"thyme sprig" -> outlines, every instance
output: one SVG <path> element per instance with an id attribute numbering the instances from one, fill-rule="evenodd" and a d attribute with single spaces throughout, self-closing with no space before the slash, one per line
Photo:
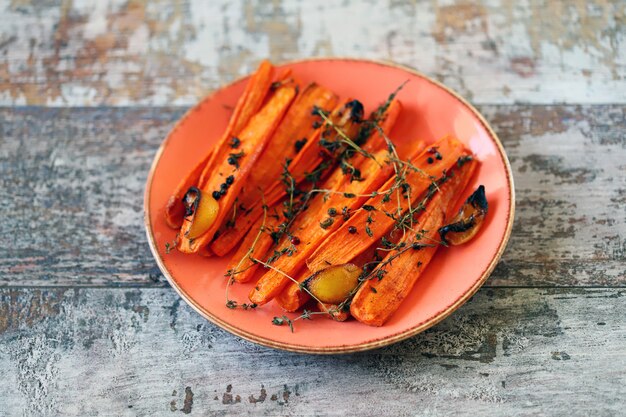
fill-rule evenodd
<path id="1" fill-rule="evenodd" d="M 341 138 L 341 142 L 351 147 L 355 151 L 361 154 L 366 157 L 375 160 L 380 166 L 380 163 L 376 159 L 373 154 L 366 151 L 361 147 L 354 142 L 349 136 L 345 134 L 342 129 L 335 125 L 330 119 L 330 118 L 321 111 L 317 111 L 317 114 L 330 126 L 334 129 Z"/>

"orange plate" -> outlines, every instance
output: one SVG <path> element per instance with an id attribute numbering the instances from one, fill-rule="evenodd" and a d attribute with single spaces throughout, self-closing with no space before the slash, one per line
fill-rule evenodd
<path id="1" fill-rule="evenodd" d="M 174 128 L 156 154 L 147 182 L 145 194 L 145 223 L 150 247 L 162 272 L 183 299 L 204 317 L 228 331 L 250 341 L 275 348 L 308 353 L 342 353 L 366 350 L 391 344 L 414 335 L 432 326 L 446 317 L 471 297 L 489 276 L 503 252 L 512 228 L 514 209 L 514 192 L 512 175 L 508 161 L 499 139 L 478 112 L 459 95 L 437 82 L 411 69 L 392 64 L 352 59 L 315 59 L 284 64 L 281 68 L 292 68 L 295 76 L 304 81 L 316 81 L 344 97 L 358 97 L 369 113 L 403 82 L 410 80 L 397 96 L 405 106 L 392 135 L 395 140 L 422 139 L 430 143 L 446 134 L 453 134 L 466 144 L 482 162 L 467 194 L 480 184 L 485 184 L 489 206 L 489 214 L 483 228 L 474 240 L 464 246 L 441 249 L 398 312 L 381 328 L 370 327 L 353 320 L 341 324 L 325 318 L 296 321 L 294 334 L 285 326 L 276 326 L 271 323 L 272 317 L 284 314 L 274 302 L 253 311 L 232 310 L 225 307 L 225 269 L 227 258 L 206 258 L 174 252 L 165 254 L 165 245 L 174 239 L 175 232 L 165 224 L 163 210 L 170 194 L 189 167 L 194 166 L 219 137 L 226 126 L 231 109 L 242 92 L 247 79 L 241 79 L 214 92 L 189 111 Z M 230 290 L 230 298 L 245 303 L 252 284 L 235 284 Z"/>

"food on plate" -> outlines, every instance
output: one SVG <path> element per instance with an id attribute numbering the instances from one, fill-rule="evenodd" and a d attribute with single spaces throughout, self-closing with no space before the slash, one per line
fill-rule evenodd
<path id="1" fill-rule="evenodd" d="M 476 190 L 466 201 L 461 208 L 458 213 L 451 221 L 451 223 L 439 229 L 439 234 L 443 242 L 452 245 L 460 245 L 472 239 L 481 228 L 488 210 L 488 204 L 486 199 L 484 186 L 480 185 Z"/>
<path id="2" fill-rule="evenodd" d="M 353 264 L 336 265 L 317 271 L 303 282 L 303 288 L 305 288 L 322 303 L 339 304 L 349 296 L 351 291 L 357 287 L 361 273 L 361 268 Z"/>
<path id="3" fill-rule="evenodd" d="M 164 210 L 165 222 L 178 231 L 174 247 L 183 253 L 222 257 L 233 253 L 226 270 L 227 307 L 253 310 L 273 300 L 287 312 L 302 311 L 293 320 L 284 315 L 271 321 L 276 325 L 287 324 L 293 329 L 294 320 L 323 316 L 340 322 L 352 317 L 367 325 L 380 326 L 393 316 L 440 247 L 467 243 L 479 232 L 488 211 L 485 190 L 482 185 L 470 196 L 457 214 L 453 214 L 479 162 L 458 138 L 448 135 L 429 145 L 416 138 L 395 137 L 393 127 L 402 115 L 402 105 L 397 96 L 402 87 L 381 99 L 382 103 L 368 114 L 358 97 L 340 97 L 330 89 L 314 82 L 304 83 L 289 70 L 278 73 L 268 61 L 263 61 L 251 76 L 217 145 L 186 173 L 172 194 Z M 228 299 L 228 286 L 252 282 L 248 300 L 244 302 Z"/>

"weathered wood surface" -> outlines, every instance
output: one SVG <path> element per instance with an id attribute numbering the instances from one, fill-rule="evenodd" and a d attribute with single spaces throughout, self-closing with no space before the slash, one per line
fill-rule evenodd
<path id="1" fill-rule="evenodd" d="M 258 60 L 268 57 L 277 62 L 314 56 L 351 56 L 391 60 L 412 66 L 446 83 L 477 103 L 508 103 L 521 102 L 544 103 L 589 103 L 626 102 L 626 3 L 622 0 L 540 0 L 422 1 L 400 0 L 378 1 L 337 0 L 311 2 L 294 0 L 258 1 L 237 0 L 141 1 L 0 0 L 0 104 L 89 105 L 113 104 L 192 105 L 210 89 L 250 71 Z"/>
<path id="2" fill-rule="evenodd" d="M 153 156 L 162 139 L 183 110 L 174 108 L 74 109 L 0 108 L 0 182 L 5 198 L 0 199 L 0 233 L 5 243 L 0 255 L 0 285 L 18 286 L 31 285 L 163 285 L 164 281 L 151 257 L 144 235 L 142 220 L 142 199 L 146 176 Z M 510 158 L 516 182 L 517 208 L 514 230 L 507 250 L 489 285 L 522 286 L 626 286 L 626 107 L 621 105 L 599 106 L 503 106 L 480 107 L 500 135 Z"/>
<path id="3" fill-rule="evenodd" d="M 19 415 L 218 415 L 222 416 L 413 415 L 621 415 L 626 408 L 626 1 L 620 0 L 582 0 L 378 1 L 338 0 L 311 2 L 294 0 L 252 1 L 0 0 L 0 107 L 0 224 L 0 417 Z M 305 356 L 267 349 L 245 342 L 215 327 L 193 312 L 167 285 L 150 255 L 142 225 L 142 196 L 146 175 L 157 147 L 176 120 L 210 90 L 250 71 L 262 57 L 278 62 L 313 56 L 353 56 L 396 61 L 417 68 L 454 88 L 478 105 L 500 136 L 509 155 L 516 183 L 517 207 L 514 230 L 506 252 L 489 281 L 468 304 L 433 329 L 397 345 L 367 353 L 330 357 Z M 61 108 L 19 107 L 41 105 Z"/>
<path id="4" fill-rule="evenodd" d="M 484 289 L 450 318 L 429 331 L 391 347 L 365 353 L 331 357 L 309 356 L 275 351 L 245 342 L 207 323 L 168 289 L 0 289 L 0 408 L 0 415 L 55 415 L 74 416 L 111 415 L 147 416 L 180 414 L 237 416 L 248 415 L 297 416 L 332 415 L 400 416 L 417 415 L 546 415 L 597 416 L 618 415 L 626 409 L 626 306 L 624 289 Z"/>

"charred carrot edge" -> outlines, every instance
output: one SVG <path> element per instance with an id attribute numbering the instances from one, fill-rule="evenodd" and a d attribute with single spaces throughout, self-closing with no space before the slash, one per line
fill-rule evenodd
<path id="1" fill-rule="evenodd" d="M 250 78 L 242 95 L 239 99 L 224 133 L 215 147 L 211 157 L 210 157 L 203 170 L 197 185 L 201 188 L 205 185 L 218 163 L 225 159 L 227 155 L 231 150 L 229 143 L 232 137 L 237 137 L 249 122 L 253 115 L 256 114 L 263 104 L 271 85 L 274 71 L 274 68 L 269 61 L 263 59 L 256 71 Z"/>
<path id="2" fill-rule="evenodd" d="M 211 246 L 215 253 L 222 256 L 231 251 L 242 239 L 256 221 L 262 216 L 263 211 L 262 204 L 257 203 L 252 208 L 244 206 L 248 211 L 243 216 L 239 216 L 236 221 L 234 226 L 226 229 L 224 231 Z M 321 132 L 319 128 L 312 137 L 295 157 L 289 166 L 289 171 L 294 181 L 297 185 L 302 183 L 306 178 L 307 173 L 312 171 L 321 163 L 323 159 L 320 155 L 320 148 L 318 143 Z M 276 180 L 267 190 L 265 194 L 266 205 L 273 206 L 286 195 L 285 184 L 280 180 Z M 349 99 L 336 106 L 331 115 L 331 119 L 335 120 L 335 116 L 353 99 Z"/>
<path id="3" fill-rule="evenodd" d="M 385 261 L 394 256 L 390 269 L 380 265 L 372 273 L 372 278 L 362 284 L 352 300 L 350 309 L 351 315 L 361 322 L 373 326 L 381 326 L 395 313 L 433 257 L 439 245 L 433 242 L 439 241 L 437 231 L 444 222 L 446 217 L 452 214 L 456 201 L 468 183 L 477 165 L 476 160 L 471 160 L 455 171 L 453 176 L 445 183 L 427 206 L 426 210 L 420 217 L 416 226 L 417 230 L 425 230 L 422 240 L 416 242 L 414 234 L 409 234 L 401 241 L 406 243 L 406 249 L 402 253 L 390 254 L 382 261 L 381 265 L 386 265 Z M 377 274 L 379 270 L 384 271 L 379 279 Z M 413 243 L 418 245 L 413 249 Z"/>
<path id="4" fill-rule="evenodd" d="M 377 190 L 380 194 L 367 200 L 366 205 L 373 208 L 371 212 L 363 211 L 358 211 L 336 231 L 323 242 L 307 260 L 307 266 L 312 273 L 324 268 L 329 265 L 335 265 L 349 262 L 363 252 L 373 243 L 387 234 L 393 226 L 396 220 L 384 214 L 399 211 L 403 214 L 410 206 L 414 207 L 432 183 L 432 178 L 439 178 L 456 163 L 458 158 L 467 152 L 462 144 L 453 137 L 444 137 L 433 145 L 441 159 L 437 159 L 428 149 L 413 158 L 411 162 L 420 172 L 411 171 L 407 172 L 404 180 L 411 188 L 410 199 L 401 197 L 401 189 L 397 190 L 390 195 L 385 194 L 390 189 L 397 179 L 395 175 Z M 368 217 L 373 221 L 369 229 L 370 233 L 366 234 L 363 229 Z"/>
<path id="5" fill-rule="evenodd" d="M 196 166 L 187 176 L 180 181 L 177 187 L 170 197 L 166 205 L 165 212 L 165 219 L 168 226 L 175 229 L 179 229 L 183 222 L 185 210 L 182 200 L 186 193 L 190 187 L 198 185 L 200 175 L 202 171 L 212 154 L 212 149 Z"/>
<path id="6" fill-rule="evenodd" d="M 274 269 L 267 272 L 259 279 L 256 286 L 248 296 L 251 301 L 259 305 L 265 304 L 278 295 L 291 281 L 288 276 L 304 267 L 307 259 L 319 242 L 339 227 L 344 218 L 340 215 L 333 217 L 331 221 L 325 220 L 329 208 L 341 209 L 346 206 L 348 212 L 360 207 L 368 197 L 357 196 L 363 194 L 368 194 L 377 189 L 392 175 L 393 165 L 384 163 L 389 151 L 383 149 L 374 154 L 372 158 L 364 158 L 361 164 L 355 166 L 368 175 L 363 181 L 350 182 L 350 178 L 344 174 L 337 187 L 327 187 L 340 192 L 331 194 L 327 201 L 318 196 L 311 204 L 306 215 L 297 219 L 293 226 L 293 230 L 299 230 L 302 235 L 297 237 L 303 242 L 292 256 L 279 258 L 273 265 Z M 394 124 L 388 124 L 382 127 L 387 134 L 392 128 Z M 337 181 L 337 169 L 327 181 Z M 341 193 L 355 193 L 355 198 L 345 196 Z M 283 247 L 285 243 L 284 239 L 278 247 Z M 322 222 L 330 223 L 322 227 Z"/>
<path id="7" fill-rule="evenodd" d="M 280 122 L 296 94 L 297 86 L 289 84 L 278 87 L 268 102 L 250 121 L 240 135 L 240 146 L 226 159 L 221 161 L 201 191 L 210 195 L 219 191 L 221 186 L 230 174 L 234 177 L 225 194 L 218 199 L 219 209 L 216 219 L 208 230 L 198 238 L 191 240 L 186 236 L 193 222 L 193 216 L 185 219 L 178 236 L 177 249 L 182 252 L 191 253 L 197 252 L 201 246 L 207 245 L 213 238 L 226 216 L 230 214 L 233 205 L 250 172 L 272 134 Z"/>

